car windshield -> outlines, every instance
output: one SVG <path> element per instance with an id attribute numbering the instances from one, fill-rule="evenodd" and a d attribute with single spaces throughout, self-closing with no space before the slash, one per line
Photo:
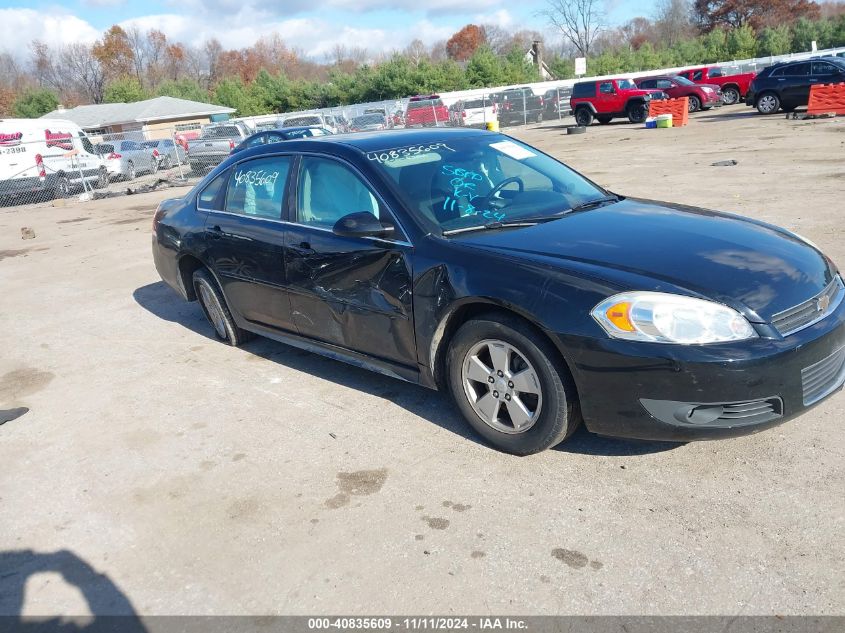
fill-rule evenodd
<path id="1" fill-rule="evenodd" d="M 239 136 L 239 131 L 237 127 L 231 126 L 218 126 L 214 127 L 209 127 L 202 130 L 202 139 L 214 139 L 235 137 Z"/>
<path id="2" fill-rule="evenodd" d="M 692 86 L 696 84 L 685 77 L 681 76 L 676 76 L 672 78 L 672 79 L 678 83 L 678 84 L 686 86 Z"/>
<path id="3" fill-rule="evenodd" d="M 621 79 L 616 82 L 619 89 L 634 89 L 637 87 L 632 80 L 626 79 Z"/>
<path id="4" fill-rule="evenodd" d="M 314 115 L 310 116 L 304 116 L 287 119 L 283 122 L 283 127 L 306 126 L 317 125 L 321 125 L 322 122 L 319 116 Z"/>
<path id="5" fill-rule="evenodd" d="M 358 126 L 375 125 L 384 124 L 384 116 L 376 114 L 369 114 L 353 118 L 352 125 L 357 127 Z"/>
<path id="6" fill-rule="evenodd" d="M 412 146 L 386 145 L 381 150 L 368 152 L 366 156 L 376 168 L 383 172 L 395 186 L 396 193 L 411 212 L 421 216 L 426 224 L 435 224 L 441 232 L 486 225 L 495 222 L 515 222 L 554 217 L 582 204 L 606 197 L 607 193 L 563 164 L 525 144 L 504 136 L 486 134 L 482 136 L 466 137 Z"/>

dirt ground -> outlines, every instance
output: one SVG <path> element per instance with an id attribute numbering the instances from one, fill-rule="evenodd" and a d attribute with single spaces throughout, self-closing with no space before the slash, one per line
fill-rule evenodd
<path id="1" fill-rule="evenodd" d="M 197 304 L 186 304 L 159 281 L 150 254 L 151 215 L 158 201 L 186 190 L 174 190 L 56 207 L 0 209 L 0 411 L 25 406 L 30 411 L 0 427 L 0 614 L 140 613 L 145 614 L 842 614 L 845 594 L 845 440 L 842 392 L 799 419 L 753 437 L 683 445 L 618 441 L 596 437 L 583 430 L 561 447 L 527 459 L 504 455 L 481 445 L 443 395 L 261 339 L 236 350 L 217 343 Z M 798 121 L 758 116 L 742 106 L 693 116 L 687 129 L 649 130 L 623 123 L 591 127 L 585 135 L 569 136 L 557 122 L 514 132 L 616 192 L 739 212 L 799 231 L 844 266 L 845 119 Z M 21 226 L 34 229 L 35 239 L 21 240 Z M 731 159 L 739 164 L 721 168 L 710 163 Z"/>

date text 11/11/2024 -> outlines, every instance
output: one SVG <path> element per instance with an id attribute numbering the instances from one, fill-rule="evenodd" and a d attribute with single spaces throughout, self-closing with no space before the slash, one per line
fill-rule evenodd
<path id="1" fill-rule="evenodd" d="M 407 617 L 399 619 L 372 617 L 308 618 L 308 630 L 344 629 L 349 630 L 502 630 L 524 630 L 528 628 L 526 621 L 518 618 L 498 617 L 430 617 Z"/>

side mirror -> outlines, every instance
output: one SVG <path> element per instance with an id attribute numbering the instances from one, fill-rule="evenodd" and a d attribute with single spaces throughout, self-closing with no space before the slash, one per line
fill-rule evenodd
<path id="1" fill-rule="evenodd" d="M 340 218 L 333 227 L 333 233 L 340 236 L 349 237 L 385 237 L 391 235 L 395 229 L 391 226 L 384 226 L 375 216 L 371 211 L 358 212 L 351 213 Z"/>

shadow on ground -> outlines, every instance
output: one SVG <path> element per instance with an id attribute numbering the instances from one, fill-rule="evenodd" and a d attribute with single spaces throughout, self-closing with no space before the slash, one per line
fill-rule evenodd
<path id="1" fill-rule="evenodd" d="M 108 576 L 99 572 L 74 553 L 67 550 L 45 553 L 29 550 L 0 551 L 0 614 L 3 624 L 10 626 L 9 630 L 26 632 L 41 631 L 78 631 L 88 633 L 117 630 L 128 633 L 143 633 L 147 630 L 140 620 L 130 600 Z M 30 578 L 43 573 L 55 573 L 60 575 L 66 583 L 77 588 L 82 595 L 92 616 L 73 620 L 57 617 L 23 617 L 26 584 Z"/>
<path id="2" fill-rule="evenodd" d="M 350 365 L 268 339 L 259 337 L 246 344 L 241 348 L 259 357 L 339 385 L 386 399 L 406 409 L 411 413 L 461 437 L 479 443 L 483 443 L 472 431 L 447 395 Z M 143 308 L 161 319 L 179 324 L 198 335 L 216 341 L 213 331 L 198 304 L 186 302 L 163 282 L 157 282 L 136 289 L 133 294 L 135 301 Z M 563 452 L 608 456 L 641 455 L 669 450 L 681 444 L 658 442 L 636 442 L 608 439 L 591 434 L 581 427 L 568 441 L 558 448 Z"/>

